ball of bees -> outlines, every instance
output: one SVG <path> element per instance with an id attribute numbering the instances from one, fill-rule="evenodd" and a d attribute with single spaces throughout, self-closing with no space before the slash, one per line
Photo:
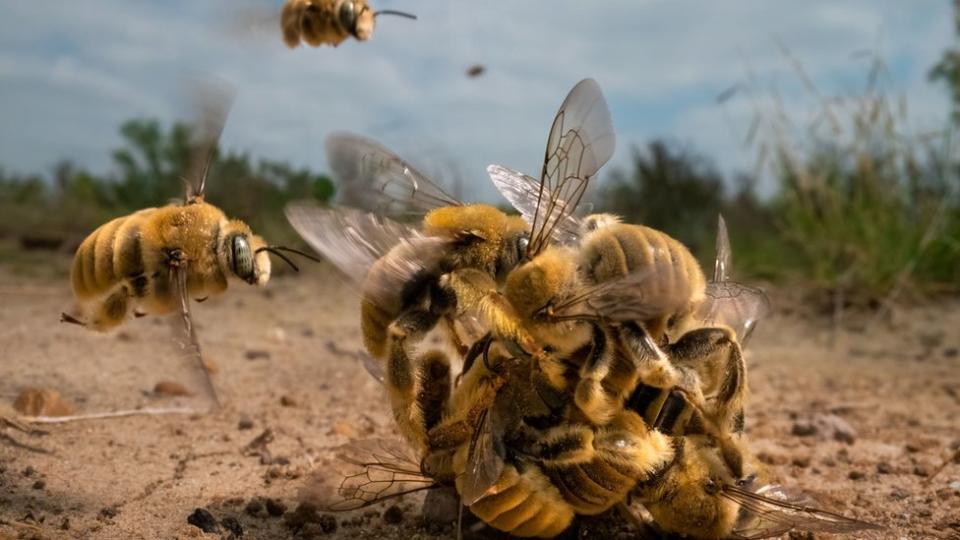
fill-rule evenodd
<path id="1" fill-rule="evenodd" d="M 342 448 L 342 457 L 359 470 L 345 477 L 330 510 L 354 509 L 434 485 L 454 485 L 464 507 L 490 526 L 517 536 L 551 538 L 566 529 L 578 515 L 599 514 L 634 498 L 650 510 L 656 528 L 697 538 L 764 537 L 796 528 L 815 531 L 848 531 L 873 525 L 791 502 L 786 491 L 761 481 L 742 432 L 746 377 L 741 347 L 767 305 L 763 293 L 728 280 L 729 246 L 721 220 L 715 278 L 709 283 L 687 248 L 666 234 L 604 214 L 576 218 L 575 212 L 590 180 L 611 155 L 615 137 L 597 84 L 586 80 L 575 87 L 554 118 L 539 180 L 498 165 L 487 169 L 496 185 L 523 217 L 505 220 L 487 208 L 457 203 L 408 164 L 371 142 L 335 138 L 327 149 L 347 191 L 344 200 L 373 212 L 294 205 L 287 216 L 307 241 L 360 283 L 364 340 L 372 357 L 369 370 L 385 384 L 398 427 L 414 454 L 390 450 L 400 443 L 355 443 Z M 411 347 L 442 319 L 461 359 L 462 369 L 456 376 L 448 353 Z M 386 219 L 387 209 L 430 211 L 419 229 Z M 464 343 L 455 327 L 472 321 L 482 337 Z"/>

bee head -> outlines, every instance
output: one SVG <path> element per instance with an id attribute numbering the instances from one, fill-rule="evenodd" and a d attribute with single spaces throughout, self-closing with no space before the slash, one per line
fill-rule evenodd
<path id="1" fill-rule="evenodd" d="M 247 230 L 240 230 L 226 236 L 222 252 L 223 259 L 222 263 L 230 273 L 250 284 L 264 285 L 269 279 L 271 270 L 270 256 L 260 250 L 266 245 L 262 238 L 251 233 L 247 227 Z"/>
<path id="2" fill-rule="evenodd" d="M 455 240 L 455 255 L 458 264 L 485 270 L 499 280 L 505 279 L 506 275 L 519 261 L 525 246 L 520 247 L 529 228 L 526 222 L 518 216 L 509 216 L 493 206 L 482 204 L 440 207 L 431 211 L 424 217 L 423 230 L 428 235 L 446 237 Z"/>
<path id="3" fill-rule="evenodd" d="M 337 11 L 337 16 L 340 26 L 357 39 L 361 41 L 368 40 L 372 35 L 375 23 L 375 13 L 367 4 L 366 0 L 346 0 L 341 2 Z"/>
<path id="4" fill-rule="evenodd" d="M 579 282 L 577 274 L 576 256 L 568 247 L 552 246 L 543 251 L 534 258 L 513 270 L 507 277 L 504 294 L 521 318 L 534 321 L 547 319 L 554 305 L 558 304 L 573 295 Z"/>
<path id="5" fill-rule="evenodd" d="M 716 447 L 705 438 L 698 436 L 684 437 L 686 443 L 681 458 L 668 471 L 664 482 L 665 496 L 659 497 L 645 504 L 657 524 L 666 532 L 698 538 L 725 538 L 733 529 L 738 519 L 739 505 L 722 494 L 724 485 L 735 482 Z"/>

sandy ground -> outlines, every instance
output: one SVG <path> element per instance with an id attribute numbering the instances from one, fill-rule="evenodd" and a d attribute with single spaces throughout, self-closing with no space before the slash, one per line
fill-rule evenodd
<path id="1" fill-rule="evenodd" d="M 0 428 L 0 538 L 224 538 L 275 539 L 298 537 L 379 538 L 451 538 L 451 529 L 424 521 L 416 498 L 354 514 L 327 517 L 301 530 L 291 524 L 297 491 L 310 471 L 328 472 L 333 448 L 353 438 L 390 437 L 394 432 L 381 389 L 350 353 L 360 348 L 355 300 L 343 283 L 321 266 L 299 277 L 279 276 L 263 291 L 235 284 L 226 295 L 194 306 L 205 354 L 218 367 L 215 381 L 224 405 L 217 413 L 130 417 L 41 426 L 46 434 L 26 434 L 10 427 Z M 930 476 L 960 442 L 960 303 L 953 299 L 940 305 L 897 310 L 893 323 L 863 328 L 869 320 L 850 317 L 850 329 L 831 333 L 829 319 L 780 310 L 757 331 L 749 357 L 752 398 L 748 411 L 748 428 L 754 448 L 781 483 L 813 493 L 837 511 L 886 525 L 886 531 L 858 536 L 864 538 L 960 538 L 960 464 L 949 464 L 931 480 Z M 30 280 L 0 268 L 0 415 L 12 415 L 11 403 L 22 386 L 54 387 L 82 413 L 173 403 L 150 392 L 160 380 L 190 381 L 189 370 L 182 367 L 168 321 L 149 317 L 131 321 L 119 331 L 102 336 L 56 321 L 60 311 L 70 306 L 66 281 Z M 625 525 L 615 531 L 593 519 L 575 527 L 567 537 L 636 538 Z M 204 533 L 187 521 L 196 508 L 206 509 L 219 523 L 220 533 Z M 273 439 L 254 450 L 244 448 L 268 429 Z"/>

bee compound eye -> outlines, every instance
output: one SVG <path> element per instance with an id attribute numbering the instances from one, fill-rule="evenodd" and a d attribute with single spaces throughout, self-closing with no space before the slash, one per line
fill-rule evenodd
<path id="1" fill-rule="evenodd" d="M 234 273 L 239 277 L 245 280 L 249 280 L 254 272 L 254 264 L 253 255 L 249 243 L 246 238 L 241 235 L 233 236 L 231 248 Z"/>
<path id="2" fill-rule="evenodd" d="M 355 32 L 357 21 L 357 14 L 353 0 L 348 0 L 341 4 L 338 15 L 339 21 L 342 27 L 351 33 Z"/>
<path id="3" fill-rule="evenodd" d="M 518 259 L 522 260 L 526 253 L 527 249 L 529 245 L 529 238 L 527 235 L 523 235 L 518 239 L 517 246 L 517 251 Z"/>

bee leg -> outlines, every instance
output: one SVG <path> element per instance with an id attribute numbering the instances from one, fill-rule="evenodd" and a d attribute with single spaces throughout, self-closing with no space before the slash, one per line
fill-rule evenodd
<path id="1" fill-rule="evenodd" d="M 419 366 L 415 366 L 408 350 L 408 340 L 419 338 L 436 324 L 440 316 L 423 309 L 411 309 L 404 312 L 391 323 L 388 329 L 388 352 L 385 381 L 397 425 L 403 435 L 418 448 L 423 448 L 426 441 L 426 431 L 423 412 L 418 401 L 420 382 Z"/>
<path id="2" fill-rule="evenodd" d="M 723 433 L 740 433 L 743 428 L 743 408 L 747 390 L 746 370 L 741 349 L 730 330 L 723 328 L 702 328 L 685 333 L 676 343 L 668 346 L 668 354 L 682 370 L 688 369 L 695 373 L 703 394 L 716 396 L 714 402 L 706 412 Z"/>
<path id="3" fill-rule="evenodd" d="M 624 362 L 623 355 L 616 355 L 608 343 L 607 336 L 599 327 L 593 326 L 593 342 L 589 355 L 580 370 L 580 378 L 574 390 L 574 403 L 593 424 L 602 425 L 607 423 L 619 409 L 626 395 L 635 386 L 636 370 L 630 362 Z"/>
<path id="4" fill-rule="evenodd" d="M 445 295 L 454 297 L 458 312 L 471 308 L 477 311 L 489 327 L 492 334 L 499 338 L 519 344 L 528 353 L 537 355 L 542 354 L 534 339 L 519 325 L 519 319 L 512 306 L 498 290 L 496 282 L 486 273 L 476 269 L 468 268 L 453 271 L 443 275 L 438 281 L 438 285 Z"/>
<path id="5" fill-rule="evenodd" d="M 60 316 L 60 323 L 68 323 L 86 327 L 87 323 L 63 311 Z"/>
<path id="6" fill-rule="evenodd" d="M 541 430 L 537 430 L 524 424 L 520 427 L 511 442 L 511 446 L 518 452 L 547 465 L 568 465 L 587 462 L 594 458 L 594 432 L 592 427 L 584 424 L 578 424 L 568 423 Z"/>
<path id="7" fill-rule="evenodd" d="M 98 331 L 105 331 L 115 327 L 122 323 L 127 316 L 130 308 L 130 295 L 129 290 L 126 285 L 121 285 L 116 291 L 112 293 L 103 300 L 97 308 L 90 322 L 90 326 Z"/>
<path id="8" fill-rule="evenodd" d="M 449 360 L 445 354 L 440 351 L 432 350 L 422 356 L 421 360 L 419 380 L 419 391 L 417 395 L 417 405 L 422 411 L 424 422 L 424 432 L 428 431 L 439 423 L 447 408 L 451 391 L 451 372 Z"/>

